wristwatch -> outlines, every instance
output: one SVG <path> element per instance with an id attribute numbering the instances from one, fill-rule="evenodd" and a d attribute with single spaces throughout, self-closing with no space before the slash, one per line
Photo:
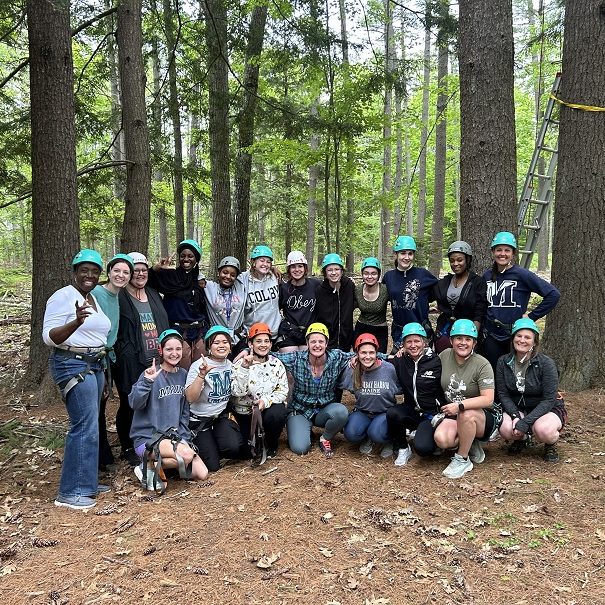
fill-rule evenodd
<path id="1" fill-rule="evenodd" d="M 461 402 L 458 403 L 458 408 L 459 412 L 463 412 L 465 409 L 465 407 L 463 403 Z"/>

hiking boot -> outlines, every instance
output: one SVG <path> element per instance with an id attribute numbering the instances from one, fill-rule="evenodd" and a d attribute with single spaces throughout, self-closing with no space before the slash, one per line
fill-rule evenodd
<path id="1" fill-rule="evenodd" d="M 457 453 L 452 458 L 450 464 L 444 470 L 442 474 L 448 478 L 453 479 L 461 478 L 466 473 L 473 469 L 473 464 L 470 458 L 464 458 Z"/>
<path id="2" fill-rule="evenodd" d="M 271 459 L 276 457 L 277 455 L 277 448 L 273 449 L 268 449 L 267 452 L 267 459 Z"/>
<path id="3" fill-rule="evenodd" d="M 472 462 L 476 464 L 482 463 L 485 459 L 485 453 L 479 441 L 476 438 L 472 443 L 471 447 L 469 451 L 469 457 Z"/>
<path id="4" fill-rule="evenodd" d="M 332 458 L 333 456 L 333 452 L 330 441 L 323 438 L 320 438 L 319 447 L 322 452 L 326 458 Z"/>
<path id="5" fill-rule="evenodd" d="M 394 452 L 393 451 L 393 446 L 391 442 L 386 442 L 383 446 L 380 453 L 381 458 L 386 459 L 392 457 Z"/>
<path id="6" fill-rule="evenodd" d="M 64 496 L 59 494 L 54 502 L 55 506 L 62 507 L 66 507 L 75 510 L 87 510 L 95 506 L 96 506 L 96 499 L 86 496 Z"/>
<path id="7" fill-rule="evenodd" d="M 544 444 L 544 450 L 543 457 L 546 462 L 551 462 L 555 463 L 559 461 L 559 455 L 555 444 Z"/>
<path id="8" fill-rule="evenodd" d="M 523 450 L 527 448 L 529 443 L 528 439 L 521 440 L 515 440 L 508 446 L 507 450 L 508 454 L 512 455 L 516 455 L 520 454 Z"/>
<path id="9" fill-rule="evenodd" d="M 398 451 L 397 457 L 394 463 L 397 466 L 403 466 L 408 463 L 412 456 L 412 451 L 409 445 L 405 448 L 400 448 Z"/>
<path id="10" fill-rule="evenodd" d="M 373 442 L 368 438 L 361 443 L 359 447 L 359 452 L 363 455 L 368 455 L 372 452 L 373 446 Z"/>

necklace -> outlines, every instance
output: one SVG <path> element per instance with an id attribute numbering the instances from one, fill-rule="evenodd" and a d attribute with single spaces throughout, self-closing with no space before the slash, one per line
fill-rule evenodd
<path id="1" fill-rule="evenodd" d="M 320 358 L 321 362 L 314 364 L 311 357 L 309 359 L 309 363 L 311 367 L 311 372 L 314 377 L 318 377 L 322 375 L 325 364 L 324 358 L 323 356 Z"/>

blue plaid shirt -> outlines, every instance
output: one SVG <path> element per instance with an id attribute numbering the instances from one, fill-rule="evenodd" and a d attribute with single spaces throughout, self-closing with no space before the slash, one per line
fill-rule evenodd
<path id="1" fill-rule="evenodd" d="M 331 349 L 326 351 L 327 358 L 322 376 L 317 381 L 313 376 L 311 370 L 308 351 L 299 351 L 288 353 L 271 353 L 281 361 L 294 378 L 294 387 L 292 403 L 288 406 L 296 413 L 304 415 L 309 420 L 325 406 L 334 402 L 336 387 L 339 381 L 339 376 L 350 360 L 355 354 L 351 352 L 347 353 L 337 349 Z"/>

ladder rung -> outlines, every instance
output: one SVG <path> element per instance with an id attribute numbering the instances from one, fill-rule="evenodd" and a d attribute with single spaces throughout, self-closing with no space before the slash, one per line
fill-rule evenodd
<path id="1" fill-rule="evenodd" d="M 531 254 L 534 252 L 531 250 L 519 250 L 519 254 L 525 255 L 526 254 Z"/>
<path id="2" fill-rule="evenodd" d="M 537 205 L 548 205 L 550 202 L 546 200 L 542 200 L 534 199 L 533 198 L 528 200 L 529 203 Z"/>
<path id="3" fill-rule="evenodd" d="M 559 120 L 553 119 L 549 117 L 545 119 L 551 123 L 557 125 L 559 125 Z"/>
<path id="4" fill-rule="evenodd" d="M 542 146 L 539 148 L 543 151 L 544 151 L 555 154 L 556 153 L 558 153 L 558 149 L 552 148 L 546 146 Z"/>
<path id="5" fill-rule="evenodd" d="M 522 227 L 524 229 L 537 231 L 540 230 L 541 227 L 539 225 L 535 225 L 523 224 Z"/>
<path id="6" fill-rule="evenodd" d="M 550 180 L 551 178 L 552 180 L 552 176 L 547 174 L 542 174 L 535 172 L 533 173 L 532 173 L 535 178 L 546 179 Z"/>

